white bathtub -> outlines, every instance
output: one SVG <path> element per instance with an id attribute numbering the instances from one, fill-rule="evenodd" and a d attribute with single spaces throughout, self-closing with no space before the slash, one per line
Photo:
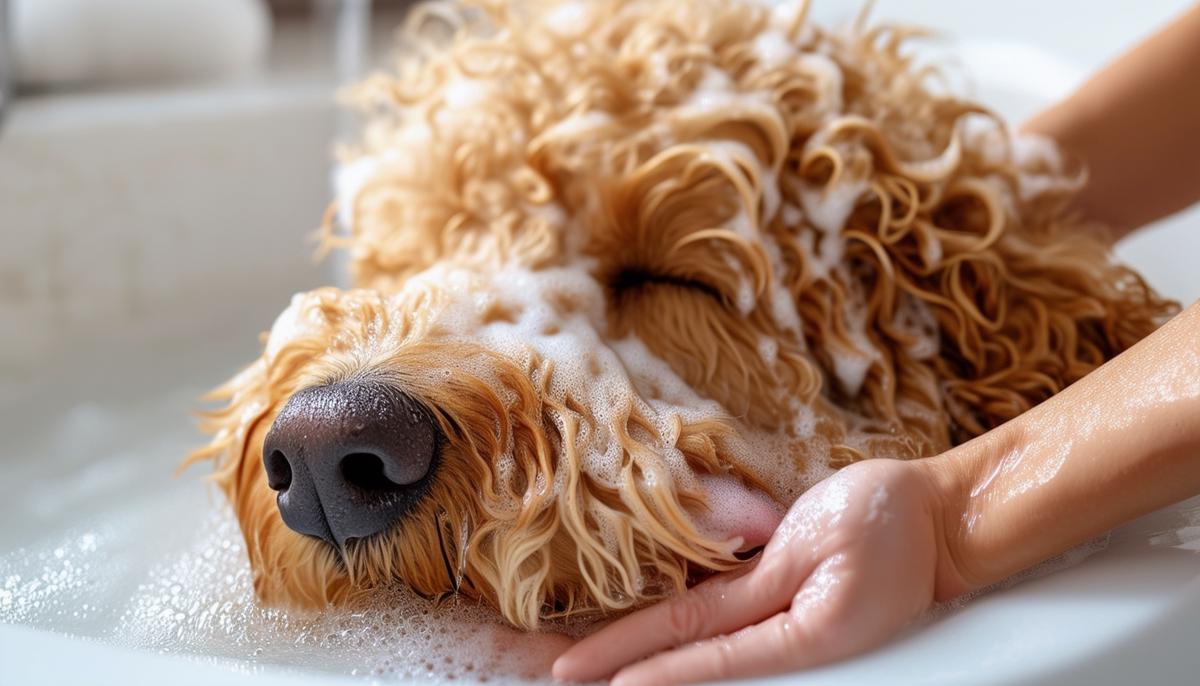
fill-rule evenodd
<path id="1" fill-rule="evenodd" d="M 297 80 L 258 88 L 127 95 L 55 97 L 18 102 L 0 133 L 0 511 L 0 602 L 0 675 L 0 683 L 356 683 L 352 655 L 317 656 L 302 667 L 278 659 L 262 661 L 246 643 L 208 655 L 159 655 L 113 639 L 113 626 L 137 615 L 105 603 L 123 588 L 151 582 L 154 562 L 205 525 L 220 499 L 199 482 L 200 469 L 173 480 L 180 457 L 202 440 L 189 416 L 198 395 L 257 354 L 257 337 L 293 292 L 332 281 L 331 267 L 312 263 L 305 236 L 315 227 L 329 195 L 327 143 L 334 133 L 330 83 Z M 870 655 L 828 668 L 763 683 L 1016 684 L 1191 682 L 1200 663 L 1200 532 L 1191 528 L 1193 508 L 1185 503 L 1115 531 L 1107 548 L 1078 565 L 989 594 Z M 878 14 L 943 28 L 959 40 L 946 49 L 962 61 L 980 98 L 1016 119 L 1060 94 L 1117 50 L 1185 4 L 1182 0 L 1127 3 L 1058 2 L 956 3 L 881 0 Z M 1165 293 L 1189 302 L 1199 296 L 1200 213 L 1193 212 L 1141 233 L 1118 250 Z M 15 608 L 54 584 L 70 590 L 54 601 Z M 88 563 L 88 546 L 136 545 Z M 818 18 L 846 17 L 847 7 L 817 1 Z M 29 565 L 13 567 L 17 549 L 29 550 Z"/>

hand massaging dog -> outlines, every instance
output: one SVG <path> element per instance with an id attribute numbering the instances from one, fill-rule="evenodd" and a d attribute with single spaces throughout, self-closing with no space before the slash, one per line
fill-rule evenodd
<path id="1" fill-rule="evenodd" d="M 261 357 L 217 392 L 229 404 L 209 415 L 212 443 L 192 457 L 216 460 L 216 478 L 240 519 L 259 596 L 267 603 L 307 606 L 349 602 L 379 586 L 399 583 L 432 597 L 454 592 L 482 598 L 517 627 L 532 628 L 546 617 L 621 610 L 676 591 L 707 572 L 729 568 L 767 539 L 785 507 L 817 479 L 857 459 L 927 457 L 994 427 L 1045 399 L 1150 333 L 1176 310 L 1128 269 L 1114 264 L 1095 232 L 1064 209 L 1083 176 L 1044 142 L 1017 138 L 985 108 L 935 90 L 936 72 L 914 64 L 901 47 L 911 31 L 887 27 L 831 33 L 805 22 L 803 4 L 718 0 L 553 4 L 497 1 L 415 9 L 396 75 L 369 78 L 355 93 L 370 115 L 362 141 L 339 169 L 339 198 L 324 231 L 326 245 L 349 250 L 355 290 L 324 288 L 297 295 L 273 325 Z"/>

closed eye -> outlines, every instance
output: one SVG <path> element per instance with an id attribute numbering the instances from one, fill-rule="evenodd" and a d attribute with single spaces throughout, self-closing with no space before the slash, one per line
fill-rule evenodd
<path id="1" fill-rule="evenodd" d="M 628 295 L 633 295 L 648 289 L 659 287 L 675 287 L 700 292 L 724 304 L 726 303 L 726 298 L 720 291 L 705 282 L 681 276 L 669 275 L 638 269 L 625 269 L 618 273 L 610 281 L 610 286 L 617 300 Z"/>

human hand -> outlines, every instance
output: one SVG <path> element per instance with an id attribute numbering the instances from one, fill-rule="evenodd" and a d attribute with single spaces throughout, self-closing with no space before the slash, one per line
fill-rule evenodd
<path id="1" fill-rule="evenodd" d="M 585 681 L 616 673 L 611 683 L 626 686 L 640 684 L 686 683 L 769 674 L 811 667 L 861 653 L 884 642 L 929 607 L 933 599 L 938 558 L 938 498 L 933 484 L 915 463 L 879 459 L 856 463 L 815 486 L 796 501 L 756 562 L 744 569 L 714 577 L 677 597 L 626 616 L 572 647 L 554 663 L 553 676 L 560 680 Z"/>

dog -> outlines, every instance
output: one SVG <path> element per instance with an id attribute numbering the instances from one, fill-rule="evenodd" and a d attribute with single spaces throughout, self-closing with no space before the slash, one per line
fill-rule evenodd
<path id="1" fill-rule="evenodd" d="M 819 478 L 858 459 L 930 456 L 995 427 L 1054 394 L 1150 333 L 1176 311 L 1134 272 L 1114 262 L 1097 228 L 1068 209 L 1085 173 L 1048 142 L 1016 136 L 985 107 L 939 91 L 937 70 L 917 63 L 904 49 L 915 30 L 883 26 L 829 32 L 807 21 L 805 3 L 708 0 L 549 3 L 478 0 L 463 5 L 427 4 L 410 13 L 397 69 L 362 82 L 352 96 L 369 113 L 361 142 L 340 165 L 338 197 L 323 228 L 324 246 L 348 251 L 354 289 L 323 288 L 297 295 L 271 328 L 261 356 L 214 394 L 226 403 L 204 420 L 213 440 L 190 459 L 208 459 L 241 524 L 259 597 L 266 603 L 308 607 L 350 603 L 382 586 L 401 583 L 432 599 L 456 593 L 486 601 L 516 628 L 533 629 L 547 618 L 615 612 L 674 593 L 704 574 L 735 567 L 766 540 L 787 505 Z"/>

